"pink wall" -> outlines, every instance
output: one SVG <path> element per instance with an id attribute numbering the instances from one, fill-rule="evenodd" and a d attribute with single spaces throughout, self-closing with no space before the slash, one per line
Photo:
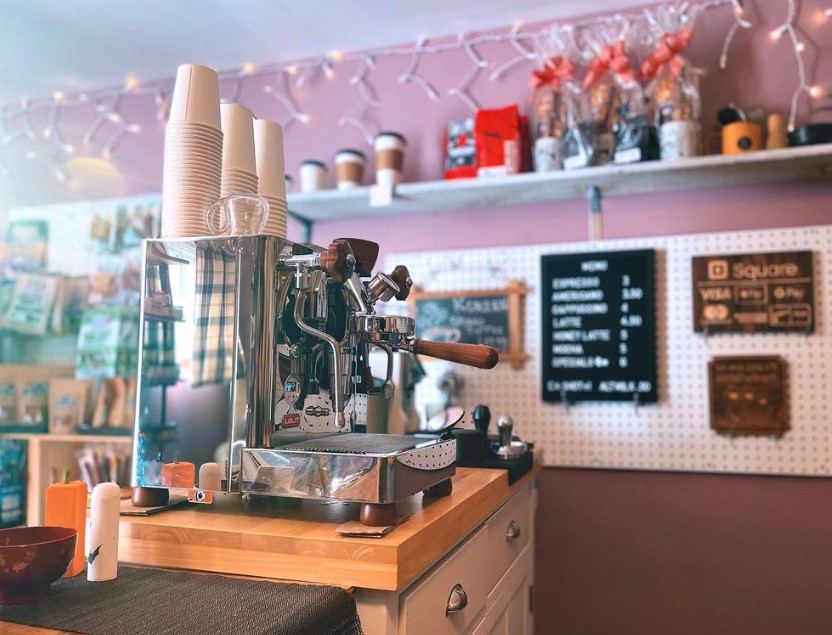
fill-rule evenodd
<path id="1" fill-rule="evenodd" d="M 547 469 L 543 473 L 537 536 L 536 632 L 584 635 L 735 634 L 827 633 L 830 626 L 828 568 L 832 518 L 821 512 L 832 498 L 832 481 L 811 479 Z M 604 233 L 609 238 L 780 227 L 832 222 L 832 182 L 604 199 Z M 495 208 L 388 218 L 378 217 L 318 223 L 313 238 L 320 243 L 342 234 L 380 241 L 384 252 L 529 244 L 587 239 L 586 202 L 578 200 L 515 208 Z M 736 35 L 728 71 L 716 71 L 720 47 L 732 17 L 727 6 L 707 13 L 699 22 L 688 58 L 705 71 L 702 82 L 706 128 L 722 104 L 762 105 L 785 114 L 797 78 L 793 55 L 785 37 L 774 44 L 767 35 L 785 16 L 786 0 L 746 0 L 749 19 L 760 26 Z M 446 120 L 468 115 L 465 105 L 451 97 L 432 103 L 419 86 L 395 81 L 409 63 L 408 58 L 381 59 L 371 79 L 383 104 L 373 115 L 378 129 L 397 129 L 410 140 L 405 172 L 406 180 L 429 180 L 441 177 L 441 136 Z M 286 164 L 293 173 L 299 162 L 312 157 L 329 161 L 337 148 L 365 146 L 357 130 L 337 127 L 338 118 L 359 97 L 348 81 L 353 67 L 338 64 L 332 81 L 321 79 L 295 93 L 311 124 L 294 124 L 286 133 Z M 128 178 L 127 191 L 158 191 L 161 172 L 162 126 L 140 114 L 153 108 L 146 104 L 129 104 L 124 113 L 144 124 L 141 137 L 125 139 L 114 162 Z M 832 57 L 818 59 L 817 51 L 832 44 L 832 20 L 817 24 L 815 18 L 826 3 L 804 0 L 799 23 L 813 42 L 804 53 L 813 83 L 832 87 Z M 499 82 L 490 83 L 484 72 L 472 91 L 483 106 L 499 106 L 528 99 L 528 65 Z M 464 53 L 450 53 L 423 60 L 422 70 L 443 95 L 470 68 Z M 19 179 L 0 204 L 38 203 L 68 196 L 50 185 L 33 165 L 28 171 L 39 183 Z M 240 99 L 260 117 L 281 119 L 284 115 L 276 102 L 261 91 L 266 78 L 248 80 Z M 482 56 L 502 62 L 511 55 L 508 45 L 481 46 Z M 66 122 L 82 133 L 90 119 Z M 810 116 L 804 106 L 800 119 Z"/>

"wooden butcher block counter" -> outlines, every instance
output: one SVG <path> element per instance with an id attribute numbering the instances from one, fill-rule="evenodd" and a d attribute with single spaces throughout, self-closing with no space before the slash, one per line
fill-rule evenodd
<path id="1" fill-rule="evenodd" d="M 450 497 L 423 499 L 421 493 L 398 503 L 398 514 L 408 518 L 383 538 L 343 537 L 335 530 L 358 516 L 357 504 L 312 502 L 281 498 L 256 498 L 247 502 L 236 496 L 222 497 L 211 505 L 186 505 L 148 517 L 121 517 L 118 560 L 127 564 L 341 586 L 352 591 L 365 635 L 404 635 L 430 633 L 434 635 L 488 635 L 494 633 L 531 634 L 531 592 L 533 581 L 533 521 L 535 502 L 534 478 L 537 468 L 510 486 L 506 470 L 457 468 Z M 0 622 L 0 633 L 12 635 L 53 635 L 56 631 Z"/>
<path id="2" fill-rule="evenodd" d="M 531 633 L 531 589 L 533 582 L 533 519 L 535 502 L 534 477 L 538 467 L 510 486 L 506 469 L 458 468 L 453 479 L 453 492 L 445 498 L 424 498 L 420 493 L 397 504 L 398 515 L 408 518 L 383 538 L 344 537 L 335 532 L 343 524 L 357 519 L 359 505 L 278 498 L 255 497 L 247 502 L 236 496 L 222 497 L 211 505 L 189 505 L 147 517 L 121 517 L 118 558 L 122 563 L 332 585 L 354 590 L 362 627 L 367 635 L 443 634 Z"/>

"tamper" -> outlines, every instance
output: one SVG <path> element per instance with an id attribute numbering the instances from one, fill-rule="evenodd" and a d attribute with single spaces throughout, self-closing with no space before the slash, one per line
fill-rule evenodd
<path id="1" fill-rule="evenodd" d="M 500 416 L 497 421 L 497 426 L 499 434 L 500 446 L 496 453 L 497 457 L 506 460 L 516 459 L 520 456 L 520 452 L 512 446 L 512 439 L 513 421 L 511 417 L 507 416 Z"/>

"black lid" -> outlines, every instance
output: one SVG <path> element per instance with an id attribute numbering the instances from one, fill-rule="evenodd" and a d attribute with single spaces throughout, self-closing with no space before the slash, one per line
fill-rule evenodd
<path id="1" fill-rule="evenodd" d="M 375 139 L 381 136 L 391 136 L 395 137 L 399 139 L 406 145 L 407 141 L 404 135 L 398 132 L 390 131 L 381 131 L 375 135 L 374 139 Z"/>
<path id="2" fill-rule="evenodd" d="M 306 165 L 316 165 L 322 167 L 326 171 L 327 167 L 325 163 L 321 161 L 317 160 L 306 160 L 300 163 L 301 166 Z"/>
<path id="3" fill-rule="evenodd" d="M 349 148 L 345 148 L 337 151 L 336 155 L 343 153 L 348 153 L 360 156 L 360 157 L 366 161 L 366 157 L 365 153 L 357 149 Z"/>

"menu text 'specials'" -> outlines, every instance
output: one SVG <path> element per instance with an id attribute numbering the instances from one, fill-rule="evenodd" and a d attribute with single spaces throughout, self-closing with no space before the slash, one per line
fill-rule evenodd
<path id="1" fill-rule="evenodd" d="M 601 401 L 622 401 L 654 404 L 657 400 L 656 344 L 655 339 L 655 250 L 636 250 L 632 251 L 600 252 L 543 256 L 541 262 L 542 322 L 542 400 L 550 402 Z"/>

